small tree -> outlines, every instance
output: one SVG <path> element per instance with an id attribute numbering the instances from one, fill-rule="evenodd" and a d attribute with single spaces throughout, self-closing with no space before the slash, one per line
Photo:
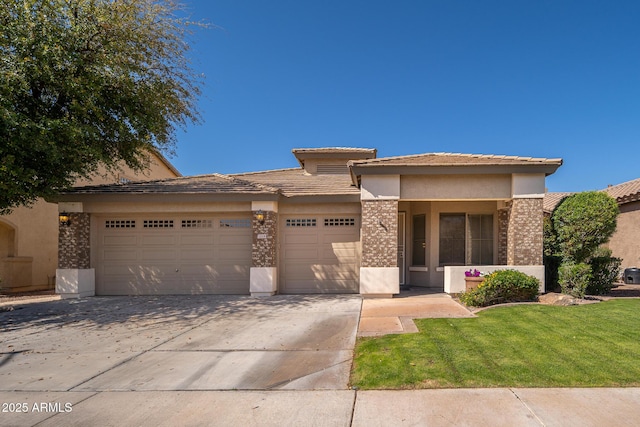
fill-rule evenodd
<path id="1" fill-rule="evenodd" d="M 186 54 L 189 49 L 186 38 L 193 23 L 181 16 L 181 6 L 172 0 L 0 0 L 0 213 L 6 213 L 12 208 L 52 194 L 71 185 L 80 177 L 89 177 L 101 164 L 113 169 L 121 162 L 136 170 L 146 167 L 149 150 L 171 151 L 175 143 L 175 129 L 198 120 L 196 105 L 201 79 L 191 68 Z"/>
<path id="2" fill-rule="evenodd" d="M 557 206 L 545 228 L 545 256 L 548 261 L 548 267 L 560 260 L 559 281 L 563 292 L 582 297 L 586 290 L 595 293 L 603 293 L 609 290 L 617 273 L 616 259 L 597 250 L 601 245 L 607 242 L 615 230 L 619 211 L 616 201 L 604 192 L 585 192 L 574 194 L 566 198 Z M 590 284 L 595 279 L 598 283 Z"/>
<path id="3" fill-rule="evenodd" d="M 602 244 L 607 242 L 616 229 L 617 217 L 619 210 L 616 201 L 604 192 L 587 192 L 577 193 L 567 197 L 557 206 L 552 215 L 551 220 L 559 255 L 565 260 L 569 260 L 579 263 L 584 261 Z"/>

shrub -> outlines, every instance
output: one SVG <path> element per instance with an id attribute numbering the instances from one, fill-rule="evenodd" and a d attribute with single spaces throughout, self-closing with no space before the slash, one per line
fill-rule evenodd
<path id="1" fill-rule="evenodd" d="M 545 245 L 547 250 L 556 251 L 566 260 L 571 260 L 577 263 L 585 262 L 599 246 L 609 240 L 616 228 L 617 216 L 619 212 L 617 201 L 605 193 L 592 191 L 573 194 L 564 199 L 556 208 L 552 214 L 550 223 L 545 230 L 547 241 Z"/>
<path id="2" fill-rule="evenodd" d="M 500 270 L 487 275 L 482 283 L 477 287 L 460 295 L 460 300 L 465 304 L 469 306 L 487 306 L 502 303 L 534 300 L 538 293 L 540 283 L 538 279 L 515 270 Z"/>
<path id="3" fill-rule="evenodd" d="M 585 263 L 564 262 L 559 269 L 559 282 L 563 293 L 579 298 L 583 298 L 592 276 L 591 271 L 591 267 Z"/>
<path id="4" fill-rule="evenodd" d="M 586 291 L 590 295 L 603 295 L 608 293 L 612 288 L 614 283 L 619 276 L 620 272 L 621 258 L 611 257 L 612 251 L 607 248 L 599 248 L 589 260 L 589 264 L 591 268 L 592 279 L 588 285 Z"/>

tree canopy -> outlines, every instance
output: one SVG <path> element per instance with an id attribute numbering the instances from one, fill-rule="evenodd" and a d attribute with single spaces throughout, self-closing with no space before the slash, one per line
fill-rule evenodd
<path id="1" fill-rule="evenodd" d="M 89 177 L 101 164 L 110 169 L 123 162 L 137 171 L 146 166 L 150 149 L 170 153 L 175 145 L 175 130 L 199 119 L 196 104 L 202 80 L 192 68 L 187 55 L 189 48 L 187 39 L 194 24 L 184 16 L 181 6 L 172 0 L 0 0 L 0 214 L 20 205 L 27 205 L 38 197 L 45 197 L 70 186 L 80 177 Z"/>
<path id="2" fill-rule="evenodd" d="M 615 199 L 602 192 L 591 191 L 574 194 L 566 198 L 556 207 L 551 217 L 551 224 L 554 236 L 554 244 L 563 260 L 569 260 L 577 263 L 584 262 L 596 249 L 600 245 L 607 242 L 614 232 L 616 228 L 619 209 Z"/>

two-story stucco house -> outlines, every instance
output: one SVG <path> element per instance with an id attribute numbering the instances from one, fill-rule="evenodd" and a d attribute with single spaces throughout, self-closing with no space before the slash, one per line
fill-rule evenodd
<path id="1" fill-rule="evenodd" d="M 301 167 L 230 175 L 216 174 L 78 188 L 58 196 L 59 210 L 69 213 L 71 223 L 60 225 L 58 291 L 66 296 L 93 295 L 176 294 L 222 293 L 264 296 L 279 293 L 358 293 L 369 296 L 390 296 L 398 293 L 402 283 L 454 293 L 464 289 L 464 271 L 477 266 L 486 272 L 500 268 L 517 268 L 544 280 L 542 211 L 546 176 L 555 172 L 563 160 L 507 156 L 436 153 L 377 158 L 375 149 L 349 148 L 315 148 L 292 150 Z"/>
<path id="2" fill-rule="evenodd" d="M 0 289 L 4 292 L 16 292 L 53 289 L 58 261 L 58 208 L 56 204 L 39 199 L 32 206 L 15 208 L 11 214 L 0 216 Z M 150 153 L 148 169 L 143 172 L 136 172 L 124 166 L 118 171 L 109 172 L 102 168 L 89 180 L 80 180 L 75 185 L 92 185 L 177 177 L 181 175 L 168 160 L 158 153 Z"/>

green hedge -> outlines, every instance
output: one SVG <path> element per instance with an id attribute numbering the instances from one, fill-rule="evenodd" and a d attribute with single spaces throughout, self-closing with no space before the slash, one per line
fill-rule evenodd
<path id="1" fill-rule="evenodd" d="M 460 299 L 465 305 L 479 307 L 509 302 L 530 301 L 534 300 L 538 294 L 540 283 L 538 279 L 515 270 L 500 270 L 487 275 L 482 283 L 473 289 L 460 295 Z"/>

